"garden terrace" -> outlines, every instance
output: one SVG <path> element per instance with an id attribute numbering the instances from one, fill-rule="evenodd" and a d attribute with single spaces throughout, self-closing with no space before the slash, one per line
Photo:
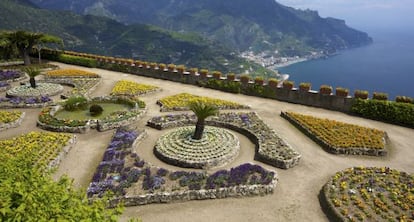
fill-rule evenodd
<path id="1" fill-rule="evenodd" d="M 235 159 L 239 152 L 240 146 L 238 138 L 231 132 L 222 128 L 208 126 L 205 128 L 203 137 L 199 140 L 192 139 L 195 129 L 192 125 L 185 127 L 179 127 L 165 134 L 158 139 L 154 149 L 154 154 L 160 159 L 167 163 L 181 167 L 207 169 L 223 166 Z"/>
<path id="2" fill-rule="evenodd" d="M 11 128 L 18 127 L 21 123 L 25 115 L 25 113 L 20 111 L 1 111 L 0 109 L 0 131 L 5 130 Z"/>
<path id="3" fill-rule="evenodd" d="M 210 104 L 215 106 L 221 109 L 249 109 L 249 106 L 239 104 L 239 103 L 217 99 L 206 97 L 199 96 L 186 93 L 182 93 L 175 95 L 166 97 L 159 100 L 157 102 L 161 107 L 162 112 L 172 111 L 176 111 L 189 110 L 188 106 L 192 102 L 200 101 L 205 104 Z"/>
<path id="4" fill-rule="evenodd" d="M 71 148 L 76 141 L 76 136 L 68 134 L 45 132 L 32 132 L 10 139 L 4 140 L 0 140 L 0 158 L 11 158 L 17 155 L 30 155 L 36 162 L 35 164 L 42 168 L 50 169 L 56 167 L 60 162 L 63 157 Z"/>
<path id="5" fill-rule="evenodd" d="M 99 103 L 115 103 L 128 105 L 130 109 L 113 112 L 101 119 L 90 117 L 90 119 L 60 119 L 56 117 L 56 113 L 63 109 L 63 107 L 59 105 L 52 107 L 47 107 L 42 110 L 38 117 L 37 126 L 45 130 L 57 132 L 86 133 L 91 129 L 96 129 L 99 131 L 104 131 L 116 128 L 125 125 L 129 125 L 143 116 L 146 111 L 144 102 L 132 97 L 97 97 L 88 102 L 88 104 Z"/>
<path id="6" fill-rule="evenodd" d="M 378 168 L 374 167 L 353 167 L 336 173 L 324 186 L 321 192 L 321 196 L 320 201 L 329 218 L 334 221 L 410 221 L 413 219 L 414 205 L 414 196 L 413 192 L 414 186 L 414 176 L 412 175 L 385 167 Z"/>
<path id="7" fill-rule="evenodd" d="M 160 88 L 155 86 L 143 84 L 139 84 L 133 81 L 125 80 L 119 80 L 115 85 L 111 91 L 111 95 L 135 95 L 137 96 L 142 95 L 161 90 Z"/>
<path id="8" fill-rule="evenodd" d="M 302 156 L 297 152 L 287 143 L 281 138 L 268 125 L 263 122 L 257 114 L 253 112 L 245 113 L 231 113 L 222 113 L 218 115 L 207 119 L 206 124 L 213 126 L 228 128 L 236 131 L 248 137 L 256 146 L 256 154 L 255 159 L 273 166 L 284 169 L 287 169 L 296 166 Z M 168 128 L 172 128 L 189 125 L 192 125 L 196 123 L 196 119 L 195 115 L 183 114 L 176 115 L 170 115 L 154 117 L 148 121 L 147 125 L 160 130 Z"/>
<path id="9" fill-rule="evenodd" d="M 211 199 L 233 197 L 263 195 L 272 193 L 277 181 L 277 177 L 275 172 L 267 170 L 257 165 L 248 164 L 244 164 L 229 170 L 221 170 L 209 175 L 205 173 L 196 172 L 172 171 L 162 168 L 154 167 L 140 158 L 132 149 L 137 146 L 141 139 L 145 137 L 145 132 L 138 132 L 120 127 L 115 133 L 110 144 L 106 150 L 102 161 L 98 167 L 89 186 L 87 193 L 90 198 L 103 196 L 105 192 L 112 191 L 115 195 L 112 204 L 122 201 L 125 206 L 131 206 L 155 203 L 162 203 L 179 202 L 191 200 Z"/>
<path id="10" fill-rule="evenodd" d="M 320 145 L 328 152 L 336 154 L 372 155 L 377 156 L 382 156 L 387 154 L 386 147 L 385 148 L 387 135 L 384 131 L 360 126 L 327 119 L 323 119 L 291 112 L 282 112 L 281 116 L 285 118 L 295 126 Z"/>
<path id="11" fill-rule="evenodd" d="M 58 69 L 60 70 L 55 70 L 47 72 L 45 75 L 46 78 L 59 78 L 66 77 L 75 78 L 99 78 L 101 77 L 97 74 L 90 72 L 82 70 L 74 69 Z"/>

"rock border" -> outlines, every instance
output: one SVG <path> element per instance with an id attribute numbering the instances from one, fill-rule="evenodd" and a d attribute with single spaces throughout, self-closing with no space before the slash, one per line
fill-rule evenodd
<path id="1" fill-rule="evenodd" d="M 56 157 L 56 158 L 54 159 L 47 165 L 47 169 L 52 169 L 58 167 L 58 166 L 63 159 L 69 152 L 74 146 L 76 144 L 77 140 L 77 139 L 76 135 L 72 135 L 72 137 L 62 149 Z"/>

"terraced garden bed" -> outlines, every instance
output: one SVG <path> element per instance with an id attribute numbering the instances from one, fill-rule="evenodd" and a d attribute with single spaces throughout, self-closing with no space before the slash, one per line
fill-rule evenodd
<path id="1" fill-rule="evenodd" d="M 18 127 L 23 119 L 25 115 L 25 113 L 20 111 L 1 111 L 0 109 L 0 131 L 5 130 L 11 128 Z"/>
<path id="2" fill-rule="evenodd" d="M 131 206 L 155 203 L 167 203 L 194 200 L 263 195 L 272 193 L 277 181 L 277 177 L 275 172 L 267 170 L 257 165 L 248 164 L 244 164 L 229 170 L 221 170 L 210 175 L 203 172 L 173 171 L 156 167 L 146 162 L 132 151 L 146 135 L 145 132 L 139 132 L 123 128 L 119 128 L 115 133 L 105 153 L 102 161 L 98 167 L 94 175 L 87 192 L 90 198 L 95 198 L 102 197 L 106 191 L 111 191 L 116 195 L 111 204 L 115 204 L 121 201 L 127 206 Z"/>
<path id="3" fill-rule="evenodd" d="M 267 124 L 263 122 L 257 114 L 253 112 L 245 113 L 232 113 L 222 113 L 217 116 L 206 119 L 207 126 L 208 125 L 227 128 L 238 132 L 248 137 L 256 146 L 256 152 L 255 159 L 279 168 L 286 169 L 293 167 L 298 164 L 301 157 L 301 155 L 293 149 L 290 145 L 277 135 L 275 131 L 270 128 Z M 172 128 L 190 125 L 194 125 L 196 123 L 196 119 L 195 115 L 187 114 L 180 114 L 176 115 L 169 115 L 154 117 L 147 122 L 147 125 L 160 130 L 168 128 Z"/>
<path id="4" fill-rule="evenodd" d="M 71 148 L 76 141 L 76 136 L 68 134 L 59 133 L 43 132 L 33 132 L 5 140 L 0 140 L 0 158 L 11 158 L 16 155 L 20 154 L 29 155 L 33 157 L 36 161 L 37 165 L 42 168 L 49 169 L 56 167 L 64 156 Z"/>
<path id="5" fill-rule="evenodd" d="M 143 84 L 140 84 L 133 81 L 125 80 L 121 80 L 116 83 L 111 92 L 111 95 L 135 95 L 140 96 L 138 95 L 143 95 L 161 90 L 161 88 L 155 86 Z"/>
<path id="6" fill-rule="evenodd" d="M 295 126 L 320 145 L 328 152 L 336 154 L 370 155 L 377 156 L 383 156 L 387 154 L 386 145 L 387 134 L 384 131 L 341 122 L 333 120 L 317 118 L 312 116 L 304 115 L 292 112 L 282 112 L 281 115 Z"/>
<path id="7" fill-rule="evenodd" d="M 55 70 L 47 72 L 45 75 L 46 78 L 60 78 L 64 77 L 77 78 L 100 78 L 100 76 L 98 74 L 82 70 L 74 69 L 58 69 L 60 70 Z"/>
<path id="8" fill-rule="evenodd" d="M 414 176 L 409 174 L 385 167 L 353 167 L 337 173 L 322 188 L 320 201 L 328 216 L 333 221 L 414 221 Z"/>
<path id="9" fill-rule="evenodd" d="M 52 99 L 48 96 L 43 96 L 39 97 L 14 97 L 10 98 L 4 97 L 0 97 L 0 108 L 39 108 L 44 107 L 51 104 L 52 103 Z"/>
<path id="10" fill-rule="evenodd" d="M 251 107 L 234 102 L 228 101 L 206 97 L 199 96 L 186 93 L 182 93 L 175 95 L 166 97 L 159 100 L 157 102 L 161 107 L 161 112 L 176 111 L 189 110 L 188 106 L 191 102 L 200 101 L 206 104 L 211 104 L 218 107 L 220 109 L 248 109 Z"/>

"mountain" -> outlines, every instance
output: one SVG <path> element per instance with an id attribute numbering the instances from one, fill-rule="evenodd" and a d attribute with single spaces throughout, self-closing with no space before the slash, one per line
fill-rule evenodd
<path id="1" fill-rule="evenodd" d="M 188 67 L 209 68 L 207 69 L 222 71 L 223 73 L 230 72 L 243 73 L 247 70 L 255 70 L 259 74 L 272 74 L 272 72 L 256 64 L 249 62 L 244 59 L 240 58 L 222 45 L 194 34 L 173 32 L 149 25 L 138 24 L 128 25 L 123 24 L 111 19 L 107 18 L 90 15 L 80 15 L 67 11 L 56 11 L 37 8 L 29 0 L 0 0 L 0 13 L 3 17 L 0 21 L 0 30 L 11 30 L 22 29 L 30 31 L 37 31 L 46 33 L 56 35 L 64 39 L 65 49 L 89 53 L 138 59 L 151 62 L 184 64 Z"/>
<path id="2" fill-rule="evenodd" d="M 215 40 L 219 41 L 231 48 L 240 52 L 251 50 L 258 52 L 277 50 L 280 54 L 289 56 L 309 54 L 313 51 L 333 52 L 344 49 L 368 44 L 373 40 L 365 33 L 348 27 L 343 20 L 331 18 L 321 18 L 316 11 L 294 9 L 280 4 L 273 0 L 151 0 L 31 0 L 41 7 L 70 10 L 84 14 L 91 14 L 109 17 L 126 24 L 141 23 L 156 25 L 171 30 L 183 32 L 196 32 Z"/>

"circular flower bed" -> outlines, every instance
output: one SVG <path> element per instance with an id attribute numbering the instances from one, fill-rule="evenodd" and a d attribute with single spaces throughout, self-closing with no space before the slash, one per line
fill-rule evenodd
<path id="1" fill-rule="evenodd" d="M 331 219 L 335 221 L 410 221 L 414 219 L 414 176 L 406 173 L 384 167 L 380 168 L 353 167 L 340 172 L 336 173 L 324 187 L 322 193 L 321 204 L 328 205 L 323 207 L 327 210 L 328 216 L 332 217 Z"/>
<path id="2" fill-rule="evenodd" d="M 238 155 L 240 147 L 239 140 L 234 134 L 227 130 L 221 128 L 206 126 L 204 133 L 203 138 L 199 140 L 191 139 L 195 129 L 192 125 L 187 127 L 181 127 L 173 130 L 165 134 L 159 138 L 155 146 L 154 152 L 158 158 L 168 163 L 182 167 L 195 168 L 209 168 L 221 166 L 233 160 Z"/>
<path id="3" fill-rule="evenodd" d="M 7 96 L 18 97 L 34 97 L 47 96 L 51 96 L 56 95 L 62 92 L 64 88 L 63 87 L 62 85 L 50 83 L 37 83 L 37 87 L 33 88 L 29 85 L 23 85 L 15 87 L 7 91 Z"/>

